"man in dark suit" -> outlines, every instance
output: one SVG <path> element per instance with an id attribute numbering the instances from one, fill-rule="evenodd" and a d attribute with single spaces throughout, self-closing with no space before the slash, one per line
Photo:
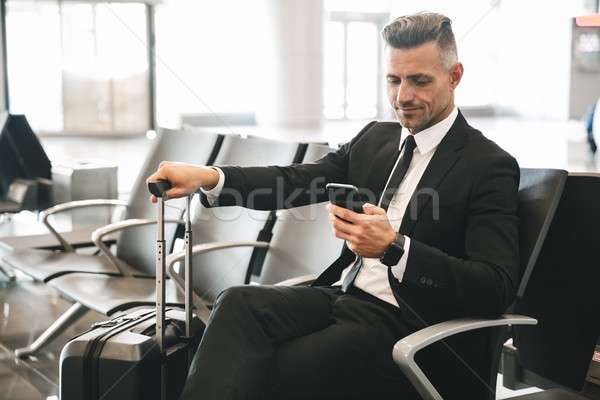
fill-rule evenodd
<path id="1" fill-rule="evenodd" d="M 299 287 L 242 286 L 228 289 L 219 296 L 189 374 L 183 399 L 335 399 L 420 398 L 392 360 L 392 345 L 401 338 L 425 326 L 462 315 L 498 317 L 513 300 L 518 267 L 516 200 L 520 169 L 512 157 L 469 125 L 454 104 L 454 91 L 463 76 L 463 66 L 458 60 L 450 19 L 438 14 L 422 13 L 393 20 L 382 32 L 386 47 L 388 97 L 400 123 L 371 123 L 347 144 L 314 163 L 284 167 L 224 168 L 219 169 L 164 162 L 150 179 L 168 179 L 173 185 L 167 198 L 179 197 L 203 188 L 203 203 L 207 206 L 233 205 L 242 198 L 245 206 L 266 210 L 327 200 L 323 182 L 350 183 L 372 194 L 373 201 L 360 214 L 331 204 L 327 206 L 334 235 L 346 241 L 341 255 L 311 286 Z M 464 380 L 472 379 L 483 338 L 474 334 L 450 343 L 451 351 L 441 347 L 424 353 L 425 370 L 430 371 L 445 398 L 482 398 L 468 383 L 444 382 L 442 368 L 465 368 Z M 394 177 L 406 160 L 408 170 L 403 177 Z"/>

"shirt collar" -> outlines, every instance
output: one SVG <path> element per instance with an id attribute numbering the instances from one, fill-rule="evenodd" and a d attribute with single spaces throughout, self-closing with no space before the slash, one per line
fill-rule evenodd
<path id="1" fill-rule="evenodd" d="M 448 117 L 436 124 L 419 132 L 414 137 L 419 153 L 423 155 L 437 147 L 449 130 L 455 121 L 458 114 L 458 110 L 456 105 Z M 402 147 L 402 141 L 400 145 Z"/>

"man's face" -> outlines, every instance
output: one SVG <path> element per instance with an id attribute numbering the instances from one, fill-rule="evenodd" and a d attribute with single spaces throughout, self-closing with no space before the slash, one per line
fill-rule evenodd
<path id="1" fill-rule="evenodd" d="M 401 124 L 415 134 L 441 121 L 449 115 L 454 107 L 454 90 L 462 77 L 463 69 L 462 64 L 458 63 L 454 64 L 449 71 L 445 71 L 439 63 L 440 55 L 436 42 L 430 42 L 415 48 L 407 49 L 398 49 L 387 46 L 386 50 L 387 72 L 387 91 L 389 100 Z"/>

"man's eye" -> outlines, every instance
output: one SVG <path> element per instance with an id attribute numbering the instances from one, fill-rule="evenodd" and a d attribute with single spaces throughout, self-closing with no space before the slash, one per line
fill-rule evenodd
<path id="1" fill-rule="evenodd" d="M 416 81 L 416 84 L 420 86 L 424 86 L 428 84 L 430 82 L 427 80 L 420 80 Z"/>
<path id="2" fill-rule="evenodd" d="M 400 82 L 400 80 L 395 78 L 389 78 L 387 79 L 388 83 L 393 84 L 399 84 Z"/>

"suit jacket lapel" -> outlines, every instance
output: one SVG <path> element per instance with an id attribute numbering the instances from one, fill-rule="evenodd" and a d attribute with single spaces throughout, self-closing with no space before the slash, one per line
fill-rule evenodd
<path id="1" fill-rule="evenodd" d="M 416 188 L 412 196 L 402 221 L 400 231 L 409 236 L 425 206 L 431 200 L 432 196 L 422 195 L 437 189 L 457 161 L 461 156 L 466 140 L 466 131 L 468 124 L 460 112 L 459 113 L 456 120 L 446 135 L 439 144 L 432 158 Z"/>
<path id="2" fill-rule="evenodd" d="M 367 187 L 376 195 L 378 200 L 391 173 L 397 159 L 399 152 L 399 148 L 402 135 L 401 133 L 402 127 L 397 123 L 397 130 L 394 130 L 393 139 L 386 142 L 377 152 L 372 159 L 372 167 L 368 174 L 367 181 Z"/>

